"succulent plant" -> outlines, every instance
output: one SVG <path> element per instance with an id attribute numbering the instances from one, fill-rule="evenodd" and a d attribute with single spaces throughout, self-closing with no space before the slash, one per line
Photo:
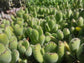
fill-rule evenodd
<path id="1" fill-rule="evenodd" d="M 60 11 L 59 10 L 56 14 L 56 19 L 57 21 L 61 21 L 62 19 L 62 12 Z"/>
<path id="2" fill-rule="evenodd" d="M 51 37 L 49 36 L 45 36 L 45 43 L 48 43 L 51 39 Z"/>
<path id="3" fill-rule="evenodd" d="M 64 35 L 62 31 L 60 30 L 58 30 L 57 33 L 57 38 L 59 39 L 63 39 L 64 37 Z"/>
<path id="4" fill-rule="evenodd" d="M 59 58 L 58 62 L 61 62 L 63 58 L 65 50 L 64 45 L 65 44 L 61 41 L 59 41 L 58 44 L 58 51 L 57 51 Z"/>
<path id="5" fill-rule="evenodd" d="M 2 44 L 0 42 L 0 62 L 3 63 L 10 63 L 12 58 L 11 55 L 11 51 Z"/>
<path id="6" fill-rule="evenodd" d="M 30 27 L 28 27 L 26 31 L 26 34 L 30 37 L 32 33 L 32 28 Z"/>
<path id="7" fill-rule="evenodd" d="M 28 57 L 32 55 L 32 50 L 31 46 L 29 46 L 25 53 L 26 56 Z"/>
<path id="8" fill-rule="evenodd" d="M 30 37 L 33 44 L 39 43 L 37 42 L 39 39 L 39 32 L 35 29 L 33 29 L 31 35 L 31 37 Z"/>
<path id="9" fill-rule="evenodd" d="M 84 22 L 83 18 L 81 17 L 79 17 L 78 22 L 78 26 L 83 26 Z"/>
<path id="10" fill-rule="evenodd" d="M 20 9 L 20 10 L 16 12 L 16 14 L 17 16 L 22 18 L 24 13 L 26 12 L 22 10 L 24 9 Z"/>
<path id="11" fill-rule="evenodd" d="M 42 46 L 44 44 L 45 40 L 45 35 L 41 35 L 39 38 L 39 42 Z"/>
<path id="12" fill-rule="evenodd" d="M 79 16 L 79 12 L 77 11 L 75 11 L 74 14 L 75 19 L 77 19 Z"/>
<path id="13" fill-rule="evenodd" d="M 43 56 L 41 52 L 41 45 L 40 44 L 36 44 L 33 48 L 33 54 L 36 60 L 40 63 L 41 63 L 45 60 L 43 60 Z"/>
<path id="14" fill-rule="evenodd" d="M 51 31 L 52 31 L 55 25 L 55 21 L 48 21 L 48 24 Z"/>
<path id="15" fill-rule="evenodd" d="M 42 27 L 38 25 L 34 25 L 34 29 L 35 29 L 39 32 L 39 36 L 41 36 L 43 33 Z"/>
<path id="16" fill-rule="evenodd" d="M 73 26 L 77 26 L 76 20 L 74 19 L 71 20 L 71 25 Z"/>
<path id="17" fill-rule="evenodd" d="M 14 15 L 11 15 L 11 18 L 14 22 L 16 19 Z"/>
<path id="18" fill-rule="evenodd" d="M 64 35 L 67 36 L 71 33 L 70 32 L 68 28 L 64 28 L 63 31 Z"/>
<path id="19" fill-rule="evenodd" d="M 80 39 L 78 38 L 74 38 L 69 42 L 69 46 L 71 50 L 72 53 L 73 51 L 73 55 L 76 54 L 79 48 L 80 44 Z"/>
<path id="20" fill-rule="evenodd" d="M 9 41 L 7 35 L 4 33 L 0 33 L 0 43 L 4 44 L 6 47 L 9 43 Z"/>
<path id="21" fill-rule="evenodd" d="M 67 63 L 78 63 L 78 61 L 81 63 L 83 63 L 84 62 L 83 58 L 84 60 L 84 43 L 83 45 L 84 39 L 83 41 L 84 32 L 83 34 L 84 28 L 84 11 L 83 6 L 84 8 L 83 0 L 47 0 L 6 0 L 0 0 L 0 4 L 1 11 L 3 10 L 1 7 L 1 5 L 5 10 L 7 6 L 15 6 L 23 5 L 22 7 L 18 8 L 14 8 L 11 10 L 6 11 L 7 14 L 1 12 L 0 17 L 0 63 L 61 63 L 63 61 Z M 25 6 L 21 3 L 23 3 L 27 6 Z M 33 61 L 33 59 L 35 59 L 34 62 Z M 5 7 L 2 6 L 6 5 Z M 13 7 L 9 7 L 11 8 Z M 2 5 L 3 4 L 5 5 Z"/>
<path id="22" fill-rule="evenodd" d="M 57 31 L 59 27 L 59 25 L 57 23 L 54 27 L 52 32 L 57 32 Z"/>
<path id="23" fill-rule="evenodd" d="M 64 42 L 65 50 L 70 52 L 70 48 L 67 42 L 65 40 Z"/>
<path id="24" fill-rule="evenodd" d="M 50 32 L 50 28 L 48 24 L 49 23 L 45 23 L 45 31 Z"/>
<path id="25" fill-rule="evenodd" d="M 22 18 L 17 17 L 16 19 L 16 23 L 20 25 L 21 26 L 23 26 L 24 22 L 24 19 Z"/>
<path id="26" fill-rule="evenodd" d="M 47 62 L 52 63 L 56 63 L 58 60 L 58 54 L 56 53 L 45 53 L 44 55 L 44 59 L 46 63 L 49 63 Z"/>
<path id="27" fill-rule="evenodd" d="M 34 26 L 36 21 L 32 21 L 36 19 L 33 19 L 35 18 L 31 19 L 28 21 L 29 26 L 32 27 Z"/>
<path id="28" fill-rule="evenodd" d="M 26 56 L 27 57 L 31 56 L 32 54 L 32 50 L 31 46 L 30 46 L 28 41 L 25 39 L 23 41 L 19 41 L 18 45 L 18 49 L 20 53 L 21 54 Z"/>
<path id="29" fill-rule="evenodd" d="M 28 19 L 28 14 L 26 12 L 23 16 L 24 20 L 27 21 Z M 27 11 L 28 11 L 28 10 L 27 9 Z"/>
<path id="30" fill-rule="evenodd" d="M 44 48 L 45 47 L 41 48 L 41 52 L 43 56 L 45 53 L 46 53 L 44 49 Z"/>
<path id="31" fill-rule="evenodd" d="M 22 35 L 23 33 L 23 26 L 22 28 L 19 24 L 15 24 L 14 29 L 15 34 L 18 36 Z"/>
<path id="32" fill-rule="evenodd" d="M 43 31 L 41 26 L 38 26 L 38 29 L 37 29 L 39 33 L 39 36 L 43 34 Z"/>
<path id="33" fill-rule="evenodd" d="M 19 59 L 19 54 L 18 50 L 15 50 L 15 48 L 12 52 L 12 59 L 11 63 L 14 63 L 18 61 Z"/>
<path id="34" fill-rule="evenodd" d="M 21 45 L 23 41 L 21 41 L 17 44 L 19 44 L 18 47 L 18 48 L 20 52 L 21 53 L 25 53 L 26 52 L 26 48 L 25 47 Z"/>
<path id="35" fill-rule="evenodd" d="M 20 53 L 24 54 L 29 46 L 29 42 L 26 40 L 22 40 L 24 41 L 19 41 L 18 45 L 18 49 Z"/>
<path id="36" fill-rule="evenodd" d="M 70 18 L 72 14 L 72 10 L 70 8 L 67 12 L 68 16 L 67 14 L 67 17 Z"/>
<path id="37" fill-rule="evenodd" d="M 51 36 L 51 33 L 47 32 L 45 32 L 46 37 L 47 36 Z"/>
<path id="38" fill-rule="evenodd" d="M 5 32 L 9 40 L 13 34 L 13 33 L 10 28 L 10 26 L 6 26 L 8 27 L 5 27 L 4 33 Z"/>
<path id="39" fill-rule="evenodd" d="M 72 33 L 75 31 L 75 27 L 72 26 L 70 30 Z"/>
<path id="40" fill-rule="evenodd" d="M 52 36 L 56 38 L 57 38 L 57 34 L 56 33 L 52 33 Z"/>
<path id="41" fill-rule="evenodd" d="M 4 26 L 10 26 L 10 21 L 5 19 L 3 19 L 2 22 L 3 25 L 4 23 Z"/>
<path id="42" fill-rule="evenodd" d="M 56 50 L 57 46 L 55 43 L 50 41 L 50 42 L 46 44 L 44 48 L 45 52 L 54 52 Z"/>
<path id="43" fill-rule="evenodd" d="M 12 50 L 17 49 L 17 43 L 18 45 L 17 38 L 14 36 L 12 36 L 9 41 L 9 48 Z"/>

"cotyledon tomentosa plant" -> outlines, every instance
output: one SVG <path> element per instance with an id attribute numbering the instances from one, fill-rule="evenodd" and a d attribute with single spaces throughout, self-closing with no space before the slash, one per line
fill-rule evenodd
<path id="1" fill-rule="evenodd" d="M 64 56 L 64 50 L 65 52 L 64 43 L 61 41 L 59 41 L 58 46 L 58 51 L 57 52 L 59 57 L 58 62 L 60 63 L 62 60 Z"/>
<path id="2" fill-rule="evenodd" d="M 0 43 L 4 44 L 6 47 L 9 43 L 9 41 L 7 35 L 4 33 L 0 33 Z"/>
<path id="3" fill-rule="evenodd" d="M 44 63 L 56 63 L 57 62 L 59 58 L 57 57 L 59 57 L 57 53 L 56 54 L 57 44 L 53 43 L 55 42 L 50 41 L 49 43 L 45 44 L 43 48 L 41 49 L 44 50 L 43 56 L 44 60 Z"/>
<path id="4" fill-rule="evenodd" d="M 44 50 L 46 51 L 44 52 L 52 52 L 56 50 L 57 46 L 58 45 L 53 42 L 51 40 L 49 43 L 45 44 Z"/>
<path id="5" fill-rule="evenodd" d="M 70 32 L 68 28 L 64 28 L 63 31 L 65 37 L 69 36 Z"/>
<path id="6" fill-rule="evenodd" d="M 58 54 L 56 53 L 48 53 L 50 52 L 46 53 L 45 52 L 44 57 L 45 63 L 49 63 L 47 62 L 52 63 L 56 63 L 58 60 Z"/>
<path id="7" fill-rule="evenodd" d="M 14 49 L 11 54 L 12 56 L 12 58 L 11 63 L 14 63 L 18 61 L 19 59 L 19 55 L 20 57 L 18 50 Z"/>
<path id="8" fill-rule="evenodd" d="M 18 42 L 16 37 L 14 36 L 13 35 L 9 41 L 9 46 L 10 50 L 18 49 L 17 48 Z"/>
<path id="9" fill-rule="evenodd" d="M 61 21 L 63 16 L 61 11 L 58 11 L 56 14 L 56 19 L 58 22 Z"/>
<path id="10" fill-rule="evenodd" d="M 41 45 L 39 44 L 37 44 L 31 48 L 33 48 L 33 54 L 36 60 L 40 63 L 44 62 L 43 56 L 41 52 Z"/>
<path id="11" fill-rule="evenodd" d="M 57 38 L 59 39 L 63 39 L 64 37 L 64 35 L 62 31 L 61 30 L 57 30 Z"/>
<path id="12" fill-rule="evenodd" d="M 35 25 L 33 29 L 30 27 L 27 28 L 26 31 L 27 34 L 30 38 L 32 44 L 34 44 L 41 43 L 39 44 L 43 45 L 45 41 L 45 34 L 44 36 L 43 31 L 41 27 L 42 26 Z"/>
<path id="13" fill-rule="evenodd" d="M 42 2 L 43 6 L 37 6 L 37 4 L 32 5 L 30 4 L 34 1 L 32 0 L 31 1 L 31 3 L 28 2 L 28 9 L 27 7 L 26 11 L 22 10 L 22 9 L 17 12 L 15 17 L 13 16 L 11 17 L 13 21 L 11 22 L 4 20 L 2 21 L 4 22 L 0 22 L 0 43 L 8 46 L 12 53 L 12 57 L 13 57 L 11 62 L 15 63 L 16 62 L 17 62 L 19 54 L 20 52 L 21 62 L 27 63 L 27 57 L 31 56 L 32 52 L 32 48 L 33 50 L 33 55 L 37 62 L 38 61 L 40 63 L 57 63 L 55 62 L 61 63 L 62 60 L 65 55 L 66 60 L 67 59 L 71 59 L 66 61 L 73 63 L 71 56 L 70 58 L 70 55 L 76 59 L 75 56 L 76 55 L 77 55 L 77 59 L 81 60 L 80 61 L 80 63 L 83 59 L 83 47 L 84 45 L 80 45 L 80 39 L 76 38 L 72 38 L 75 37 L 80 37 L 82 34 L 80 36 L 79 32 L 82 31 L 83 31 L 84 22 L 83 21 L 83 15 L 80 14 L 80 12 L 84 12 L 80 9 L 74 9 L 75 7 L 79 8 L 81 7 L 80 2 L 81 0 L 80 1 L 78 0 L 77 1 L 73 0 L 73 2 L 70 1 L 70 3 L 67 1 L 66 3 L 61 1 L 60 3 L 56 3 L 48 0 L 48 2 L 43 0 Z M 26 56 L 27 56 L 25 61 L 21 56 L 21 55 Z M 23 35 L 25 38 L 29 39 L 28 40 L 21 40 L 20 38 L 24 39 L 23 38 Z M 45 4 L 44 4 L 45 2 L 50 3 L 50 5 L 48 6 Z M 69 44 L 65 42 L 63 43 L 64 40 L 68 42 L 69 41 Z M 53 4 L 57 6 L 55 7 L 53 6 L 49 6 L 51 5 L 54 5 Z M 35 3 L 39 3 L 38 2 L 37 0 L 36 1 Z M 65 39 L 66 37 L 70 39 Z M 30 41 L 30 45 L 28 41 L 29 40 Z M 33 45 L 32 47 L 31 49 L 31 45 Z M 72 5 L 69 4 L 73 3 L 72 4 Z M 58 41 L 61 40 L 63 41 Z M 2 60 L 1 57 L 0 59 Z M 57 0 L 53 0 L 55 1 Z M 18 46 L 18 48 L 16 47 Z M 64 51 L 65 49 L 65 53 Z M 60 4 L 61 3 L 63 4 Z M 17 44 L 18 42 L 18 45 Z"/>
<path id="14" fill-rule="evenodd" d="M 28 57 L 32 55 L 32 50 L 31 46 L 30 46 L 28 41 L 25 39 L 20 41 L 19 41 L 18 45 L 18 49 L 21 54 L 24 54 Z"/>
<path id="15" fill-rule="evenodd" d="M 10 26 L 5 26 L 5 27 L 4 31 L 8 38 L 10 41 L 10 39 L 14 34 L 12 31 L 12 27 Z"/>
<path id="16" fill-rule="evenodd" d="M 11 53 L 12 52 L 1 43 L 0 44 L 0 63 L 10 63 L 12 58 Z"/>
<path id="17" fill-rule="evenodd" d="M 78 20 L 78 26 L 83 26 L 84 22 L 84 19 L 81 17 L 79 17 Z"/>
<path id="18" fill-rule="evenodd" d="M 18 36 L 22 35 L 23 33 L 23 26 L 18 25 L 20 24 L 15 24 L 14 29 L 15 34 Z"/>
<path id="19" fill-rule="evenodd" d="M 74 38 L 69 42 L 69 46 L 71 51 L 73 55 L 76 55 L 80 45 L 80 39 L 78 38 Z"/>

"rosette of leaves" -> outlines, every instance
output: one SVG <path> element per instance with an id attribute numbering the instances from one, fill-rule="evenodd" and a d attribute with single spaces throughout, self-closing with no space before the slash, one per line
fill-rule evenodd
<path id="1" fill-rule="evenodd" d="M 18 45 L 18 49 L 21 54 L 24 55 L 24 54 L 28 57 L 32 55 L 32 49 L 30 45 L 29 44 L 29 40 L 28 42 L 25 38 L 24 40 L 19 41 Z"/>
<path id="2" fill-rule="evenodd" d="M 0 63 L 10 63 L 12 58 L 11 53 L 11 51 L 2 44 L 0 42 Z"/>

